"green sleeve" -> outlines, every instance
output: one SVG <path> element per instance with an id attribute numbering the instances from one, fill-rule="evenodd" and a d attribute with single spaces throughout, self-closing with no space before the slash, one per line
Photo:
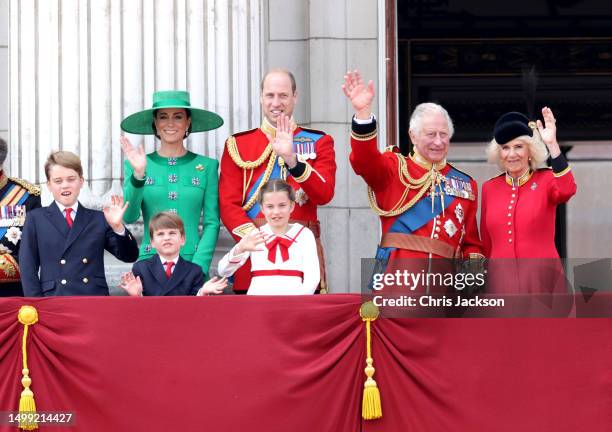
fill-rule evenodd
<path id="1" fill-rule="evenodd" d="M 217 160 L 213 160 L 207 167 L 207 179 L 202 206 L 203 208 L 203 232 L 192 261 L 201 266 L 207 280 L 209 275 L 209 268 L 218 238 L 220 223 L 218 197 L 218 168 L 219 164 Z"/>
<path id="2" fill-rule="evenodd" d="M 123 218 L 125 223 L 133 223 L 137 221 L 140 215 L 144 192 L 144 180 L 136 180 L 133 175 L 133 170 L 128 160 L 124 160 L 124 175 L 125 175 L 123 187 L 124 201 L 128 201 L 129 203 Z"/>

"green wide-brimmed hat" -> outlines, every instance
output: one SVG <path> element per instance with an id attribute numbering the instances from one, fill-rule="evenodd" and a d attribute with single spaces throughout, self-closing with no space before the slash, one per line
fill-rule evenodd
<path id="1" fill-rule="evenodd" d="M 190 97 L 188 91 L 172 91 L 158 91 L 153 94 L 153 105 L 151 109 L 147 109 L 133 114 L 127 117 L 122 121 L 120 126 L 123 131 L 134 134 L 149 135 L 156 134 L 153 127 L 154 119 L 154 111 L 166 108 L 178 108 L 189 109 L 191 113 L 191 133 L 213 130 L 223 125 L 223 119 L 218 115 L 212 112 L 197 108 L 192 107 L 190 103 Z"/>

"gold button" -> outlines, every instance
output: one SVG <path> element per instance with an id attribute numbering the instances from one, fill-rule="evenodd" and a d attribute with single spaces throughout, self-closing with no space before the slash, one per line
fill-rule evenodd
<path id="1" fill-rule="evenodd" d="M 435 230 L 437 232 L 441 231 L 440 230 L 440 227 L 436 227 Z"/>
<path id="2" fill-rule="evenodd" d="M 61 266 L 62 265 L 66 264 L 66 260 L 65 259 L 61 259 L 60 262 Z"/>
<path id="3" fill-rule="evenodd" d="M 511 213 L 508 213 L 508 217 L 511 217 Z"/>
<path id="4" fill-rule="evenodd" d="M 437 239 L 439 238 L 439 235 L 438 234 L 434 234 L 434 238 Z"/>
<path id="5" fill-rule="evenodd" d="M 514 204 L 514 200 L 512 200 L 511 199 L 510 204 Z"/>
<path id="6" fill-rule="evenodd" d="M 512 241 L 511 237 L 509 240 L 510 244 Z"/>
<path id="7" fill-rule="evenodd" d="M 509 220 L 508 225 L 511 225 L 511 222 Z"/>
<path id="8" fill-rule="evenodd" d="M 66 285 L 67 284 L 67 280 L 66 279 L 63 279 L 59 282 L 63 285 Z"/>
<path id="9" fill-rule="evenodd" d="M 512 195 L 512 198 L 516 197 L 515 196 L 514 192 Z"/>
<path id="10" fill-rule="evenodd" d="M 83 258 L 82 261 L 84 264 L 87 264 L 88 262 L 87 258 Z"/>
<path id="11" fill-rule="evenodd" d="M 510 230 L 509 229 L 508 234 L 512 234 L 512 231 Z"/>
<path id="12" fill-rule="evenodd" d="M 87 279 L 86 277 L 82 279 L 83 283 L 88 283 L 88 277 Z"/>
<path id="13" fill-rule="evenodd" d="M 512 206 L 509 206 L 508 209 L 511 210 L 512 208 Z"/>

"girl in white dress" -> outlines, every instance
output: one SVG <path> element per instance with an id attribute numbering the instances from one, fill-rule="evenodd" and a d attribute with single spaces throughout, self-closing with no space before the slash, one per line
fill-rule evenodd
<path id="1" fill-rule="evenodd" d="M 319 263 L 314 235 L 311 230 L 298 223 L 289 224 L 290 215 L 295 205 L 295 191 L 286 181 L 274 178 L 261 187 L 258 201 L 267 223 L 259 228 L 254 229 L 247 235 L 222 258 L 218 266 L 219 276 L 229 277 L 251 257 L 251 282 L 247 295 L 308 295 L 314 293 L 320 281 Z"/>

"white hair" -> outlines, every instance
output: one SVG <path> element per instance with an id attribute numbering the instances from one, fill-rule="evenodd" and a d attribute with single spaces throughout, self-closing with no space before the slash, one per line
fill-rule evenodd
<path id="1" fill-rule="evenodd" d="M 449 139 L 451 139 L 454 133 L 454 128 L 453 123 L 448 113 L 445 108 L 438 104 L 427 102 L 426 103 L 422 103 L 416 106 L 411 116 L 409 124 L 409 131 L 417 135 L 419 135 L 422 129 L 422 119 L 426 114 L 437 113 L 442 113 L 447 121 L 449 133 Z"/>
<path id="2" fill-rule="evenodd" d="M 535 170 L 544 166 L 548 156 L 548 151 L 545 145 L 541 139 L 538 131 L 534 129 L 534 135 L 533 137 L 526 135 L 520 136 L 510 141 L 519 140 L 527 145 L 529 157 L 529 164 L 532 170 Z M 494 139 L 487 145 L 486 152 L 488 162 L 496 164 L 502 171 L 506 171 L 501 161 L 501 151 L 502 145 L 498 144 L 496 140 Z"/>

